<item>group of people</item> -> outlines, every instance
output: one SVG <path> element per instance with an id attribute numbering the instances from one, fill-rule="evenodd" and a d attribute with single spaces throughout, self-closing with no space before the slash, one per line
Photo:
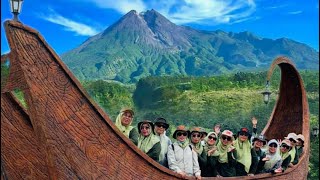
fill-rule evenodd
<path id="1" fill-rule="evenodd" d="M 155 118 L 154 122 L 147 120 L 139 122 L 136 129 L 131 125 L 134 115 L 134 111 L 129 108 L 123 108 L 120 112 L 116 119 L 116 125 L 122 133 L 126 136 L 145 153 L 151 158 L 166 167 L 176 172 L 184 177 L 189 176 L 195 176 L 197 180 L 203 177 L 222 177 L 245 176 L 251 176 L 262 173 L 283 173 L 287 168 L 296 165 L 303 152 L 303 145 L 305 140 L 302 134 L 289 133 L 283 140 L 278 140 L 274 139 L 268 140 L 262 135 L 257 135 L 257 119 L 252 117 L 253 131 L 252 135 L 247 127 L 243 127 L 235 134 L 229 130 L 225 130 L 220 133 L 221 125 L 216 125 L 211 132 L 207 133 L 204 128 L 198 127 L 193 127 L 189 130 L 183 125 L 177 126 L 172 138 L 176 140 L 172 143 L 170 138 L 166 136 L 166 131 L 170 126 L 163 117 Z"/>

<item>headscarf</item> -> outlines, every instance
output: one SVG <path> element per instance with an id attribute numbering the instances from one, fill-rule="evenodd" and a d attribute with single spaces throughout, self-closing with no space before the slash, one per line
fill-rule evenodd
<path id="1" fill-rule="evenodd" d="M 292 146 L 292 148 L 289 152 L 289 153 L 291 156 L 291 161 L 290 162 L 292 163 L 294 161 L 296 152 L 296 147 L 294 146 Z"/>
<path id="2" fill-rule="evenodd" d="M 187 138 L 182 142 L 178 140 L 176 141 L 179 146 L 183 149 L 189 145 L 189 141 Z"/>
<path id="3" fill-rule="evenodd" d="M 238 162 L 239 162 L 245 166 L 245 171 L 248 173 L 252 162 L 251 151 L 252 146 L 251 145 L 248 139 L 247 140 L 243 142 L 238 139 L 240 138 L 237 138 L 234 143 L 234 145 L 236 149 L 237 158 L 236 158 Z"/>
<path id="4" fill-rule="evenodd" d="M 284 160 L 289 156 L 291 155 L 290 152 L 292 149 L 284 153 L 281 151 L 280 150 L 280 154 L 283 161 Z M 290 141 L 286 139 L 284 140 L 283 140 L 281 144 L 285 144 L 292 148 L 291 145 Z"/>
<path id="5" fill-rule="evenodd" d="M 116 123 L 115 124 L 122 133 L 127 137 L 129 137 L 130 131 L 134 128 L 131 125 L 131 124 L 133 120 L 133 118 L 131 121 L 129 125 L 127 126 L 123 126 L 121 122 L 121 119 L 125 112 L 120 112 L 122 113 L 119 113 L 116 119 Z"/>
<path id="6" fill-rule="evenodd" d="M 272 169 L 278 161 L 282 161 L 279 151 L 280 146 L 278 142 L 276 141 L 278 140 L 273 139 L 268 142 L 268 150 L 266 152 L 266 157 L 270 158 L 269 159 L 269 160 L 265 162 L 264 169 Z M 276 152 L 272 154 L 269 151 L 269 145 L 272 143 L 276 143 L 277 145 Z"/>
<path id="7" fill-rule="evenodd" d="M 221 163 L 228 163 L 228 157 L 227 152 L 228 154 L 228 149 L 232 147 L 232 143 L 230 143 L 227 145 L 223 145 L 222 140 L 219 140 L 218 145 L 217 143 L 217 148 L 219 152 L 219 156 L 218 161 Z M 233 140 L 233 137 L 232 138 Z"/>
<path id="8" fill-rule="evenodd" d="M 152 132 L 152 126 L 151 128 L 150 124 L 146 123 L 141 123 L 140 127 L 139 127 L 140 129 L 143 124 L 148 124 L 150 128 L 148 129 L 149 133 L 149 135 L 145 137 L 145 136 L 141 135 L 143 134 L 141 132 L 138 138 L 138 148 L 142 150 L 144 153 L 148 153 L 148 152 L 156 143 L 160 142 L 160 138 L 156 135 L 155 136 Z"/>
<path id="9" fill-rule="evenodd" d="M 204 149 L 207 154 L 208 154 L 208 151 L 214 149 L 215 149 L 214 155 L 213 153 L 211 156 L 219 156 L 219 155 L 216 144 L 210 145 L 206 142 L 208 142 L 208 137 L 213 134 L 216 138 L 218 138 L 216 133 L 214 132 L 209 132 L 207 136 L 204 138 L 205 144 Z"/>

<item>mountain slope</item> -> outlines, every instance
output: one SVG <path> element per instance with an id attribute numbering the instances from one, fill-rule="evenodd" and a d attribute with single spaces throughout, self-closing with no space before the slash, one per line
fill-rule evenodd
<path id="1" fill-rule="evenodd" d="M 198 76 L 220 74 L 240 70 L 249 70 L 266 69 L 277 56 L 284 55 L 288 57 L 294 61 L 299 69 L 318 69 L 319 61 L 319 53 L 308 46 L 285 38 L 274 40 L 257 37 L 250 32 L 232 33 L 227 33 L 219 30 L 211 32 L 195 30 L 191 28 L 182 26 L 175 25 L 159 13 L 153 10 L 138 14 L 136 11 L 132 10 L 121 18 L 120 20 L 99 34 L 90 38 L 77 48 L 70 51 L 62 55 L 62 58 L 73 72 L 79 79 L 110 79 L 125 82 L 137 82 L 141 77 L 145 77 L 149 75 L 193 75 Z"/>

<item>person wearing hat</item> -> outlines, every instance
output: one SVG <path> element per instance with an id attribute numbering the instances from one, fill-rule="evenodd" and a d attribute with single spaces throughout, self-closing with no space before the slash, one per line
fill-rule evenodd
<path id="1" fill-rule="evenodd" d="M 280 155 L 282 160 L 281 167 L 275 170 L 274 169 L 274 173 L 279 173 L 283 172 L 288 168 L 291 161 L 291 157 L 290 153 L 289 153 L 291 149 L 292 149 L 290 140 L 286 139 L 281 142 L 280 151 Z"/>
<path id="2" fill-rule="evenodd" d="M 139 135 L 137 129 L 132 126 L 131 126 L 133 119 L 134 115 L 134 111 L 130 108 L 123 108 L 117 116 L 115 124 L 118 129 L 127 137 L 136 145 L 138 144 L 138 137 Z"/>
<path id="3" fill-rule="evenodd" d="M 295 133 L 289 133 L 285 139 L 289 140 L 291 144 L 291 150 L 289 152 L 291 156 L 291 161 L 289 165 L 289 167 L 293 167 L 293 165 L 298 163 L 298 157 L 296 152 L 296 148 L 297 136 Z"/>
<path id="4" fill-rule="evenodd" d="M 154 160 L 158 162 L 159 162 L 159 157 L 161 150 L 160 140 L 159 137 L 155 135 L 154 130 L 154 126 L 152 122 L 148 120 L 145 120 L 138 123 L 139 136 L 138 141 L 138 148 L 141 150 Z"/>
<path id="5" fill-rule="evenodd" d="M 234 144 L 236 151 L 237 156 L 236 158 L 237 162 L 236 167 L 236 176 L 252 176 L 255 174 L 256 168 L 258 164 L 258 160 L 256 152 L 252 147 L 250 141 L 249 142 L 250 136 L 251 136 L 249 131 L 248 128 L 244 127 L 239 130 L 238 132 L 238 138 L 235 140 Z"/>
<path id="6" fill-rule="evenodd" d="M 200 166 L 200 170 L 202 170 L 206 167 L 207 159 L 207 155 L 205 150 L 204 152 L 204 145 L 202 145 L 201 141 L 201 137 L 204 135 L 201 132 L 201 128 L 199 127 L 194 127 L 190 130 L 191 134 L 190 137 L 190 141 L 194 151 L 197 153 L 199 165 Z"/>
<path id="7" fill-rule="evenodd" d="M 173 134 L 173 138 L 177 140 L 175 142 L 169 146 L 168 147 L 168 155 L 167 153 L 168 161 L 169 169 L 170 169 L 176 172 L 182 176 L 182 178 L 186 178 L 186 176 L 195 176 L 196 178 L 197 179 L 201 179 L 201 171 L 199 166 L 197 153 L 193 150 L 190 144 L 189 145 L 188 136 L 190 135 L 190 131 L 186 129 L 187 128 L 183 125 L 179 125 Z"/>
<path id="8" fill-rule="evenodd" d="M 217 170 L 218 174 L 217 177 L 231 177 L 236 176 L 236 172 L 235 167 L 237 160 L 236 162 L 235 155 L 236 157 L 235 149 L 232 145 L 232 144 L 234 140 L 233 133 L 229 130 L 224 130 L 221 134 L 219 138 L 221 139 L 218 141 L 217 148 L 219 154 L 217 164 Z"/>
<path id="9" fill-rule="evenodd" d="M 280 168 L 281 166 L 282 160 L 280 154 L 281 153 L 277 150 L 281 147 L 278 146 L 280 146 L 277 140 L 273 139 L 268 142 L 268 148 L 266 153 L 266 157 L 262 159 L 263 165 L 263 169 L 258 173 L 274 173 L 275 170 Z"/>
<path id="10" fill-rule="evenodd" d="M 167 124 L 166 119 L 162 118 L 163 117 L 159 117 L 155 119 L 155 131 L 156 135 L 158 135 L 160 139 L 161 151 L 159 157 L 159 163 L 164 166 L 168 168 L 167 154 L 168 150 L 168 146 L 172 144 L 172 143 L 169 137 L 166 136 L 166 131 L 169 127 L 169 124 Z"/>
<path id="11" fill-rule="evenodd" d="M 261 148 L 267 144 L 267 142 L 264 136 L 262 135 L 258 135 L 260 136 L 255 136 L 252 141 L 253 141 L 253 147 L 257 155 L 258 161 L 258 165 L 254 167 L 253 165 L 252 168 L 256 168 L 255 173 L 256 171 L 256 175 L 257 173 L 262 171 L 264 163 L 262 160 L 262 159 L 266 157 L 266 153 Z"/>
<path id="12" fill-rule="evenodd" d="M 202 145 L 204 146 L 205 144 L 204 138 L 206 137 L 208 133 L 206 132 L 205 128 L 201 127 L 200 126 L 201 139 L 200 140 Z"/>
<path id="13" fill-rule="evenodd" d="M 205 143 L 204 150 L 206 152 L 207 156 L 207 162 L 205 168 L 201 169 L 202 175 L 204 177 L 216 177 L 217 175 L 217 163 L 219 155 L 216 144 L 218 137 L 218 135 L 214 132 L 209 132 L 207 136 L 204 139 Z"/>
<path id="14" fill-rule="evenodd" d="M 296 151 L 296 152 L 298 159 L 299 160 L 303 152 L 304 143 L 305 139 L 303 135 L 302 134 L 298 134 L 297 136 Z"/>

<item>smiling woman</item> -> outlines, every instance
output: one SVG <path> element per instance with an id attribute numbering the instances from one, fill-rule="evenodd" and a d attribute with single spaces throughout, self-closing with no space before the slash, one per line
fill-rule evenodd
<path id="1" fill-rule="evenodd" d="M 31 179 L 37 179 L 41 173 L 46 180 L 46 177 L 61 179 L 95 179 L 99 178 L 134 179 L 182 179 L 185 174 L 172 171 L 160 165 L 142 151 L 130 141 L 109 118 L 107 114 L 89 97 L 80 84 L 59 57 L 44 40 L 40 33 L 20 23 L 8 20 L 5 24 L 6 32 L 11 51 L 8 57 L 11 63 L 7 82 L 1 90 L 2 95 L 6 95 L 18 86 L 25 95 L 28 110 L 24 110 L 14 99 L 7 96 L 1 96 L 1 153 L 2 179 L 19 179 L 27 177 Z M 306 96 L 301 77 L 288 58 L 279 57 L 275 60 L 271 67 L 270 75 L 274 67 L 280 65 L 282 74 L 279 97 L 277 103 L 266 127 L 261 133 L 269 137 L 281 138 L 294 130 L 305 137 L 304 152 L 298 164 L 282 173 L 274 175 L 268 174 L 263 174 L 252 177 L 244 177 L 244 179 L 306 179 L 309 159 L 309 111 Z M 173 136 L 181 143 L 174 145 L 175 149 L 170 146 L 171 158 L 175 158 L 173 154 L 185 142 L 189 131 L 180 126 Z M 227 145 L 231 143 L 232 134 L 222 131 L 221 142 Z M 199 177 L 198 167 L 186 171 Z M 186 147 L 188 157 L 190 161 L 190 154 L 197 154 Z M 141 126 L 140 130 L 148 130 L 147 126 Z M 169 159 L 169 168 L 170 162 L 173 170 L 175 165 Z M 19 123 L 27 124 L 27 132 L 24 125 Z M 127 120 L 123 124 L 129 124 Z M 27 137 L 33 137 L 29 141 Z M 22 149 L 26 153 L 21 153 Z"/>

